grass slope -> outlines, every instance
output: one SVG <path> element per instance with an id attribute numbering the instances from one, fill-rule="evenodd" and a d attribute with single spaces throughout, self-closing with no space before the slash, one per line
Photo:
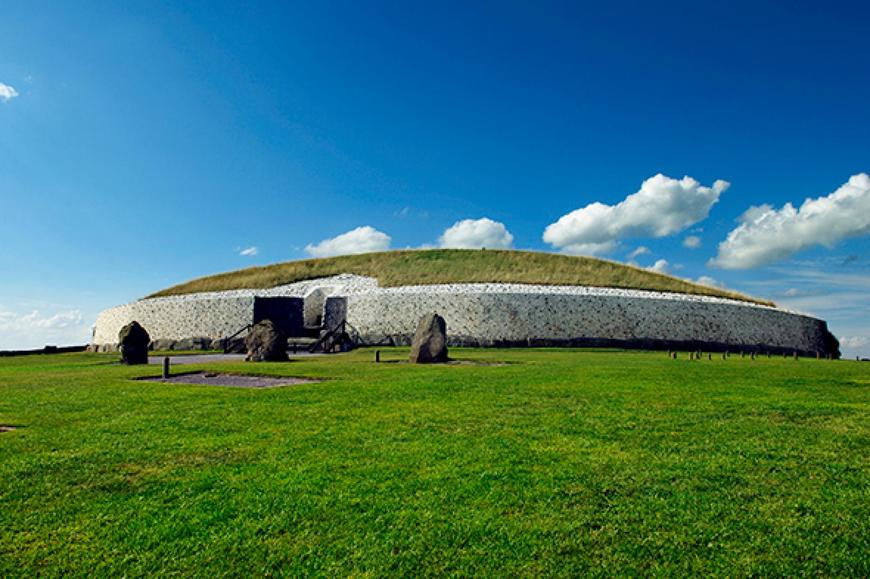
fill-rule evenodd
<path id="1" fill-rule="evenodd" d="M 501 250 L 408 250 L 295 261 L 234 271 L 197 279 L 154 293 L 152 297 L 211 291 L 253 288 L 269 288 L 298 281 L 347 273 L 375 277 L 383 287 L 410 285 L 484 282 L 517 283 L 552 285 L 580 285 L 661 291 L 714 296 L 764 303 L 738 293 L 692 283 L 685 280 L 614 262 L 587 257 L 578 257 L 544 253 Z"/>
<path id="2" fill-rule="evenodd" d="M 254 575 L 401 576 L 433 574 L 500 576 L 670 575 L 715 576 L 869 576 L 870 560 L 870 364 L 801 360 L 668 360 L 664 354 L 565 350 L 455 350 L 454 358 L 511 362 L 502 366 L 419 367 L 402 364 L 373 364 L 371 350 L 284 364 L 213 364 L 212 369 L 331 378 L 327 382 L 261 391 L 142 383 L 129 380 L 159 369 L 117 366 L 112 355 L 83 354 L 0 359 L 0 423 L 23 426 L 0 437 L 0 576 L 250 576 Z M 384 359 L 404 359 L 408 350 L 385 350 Z"/>

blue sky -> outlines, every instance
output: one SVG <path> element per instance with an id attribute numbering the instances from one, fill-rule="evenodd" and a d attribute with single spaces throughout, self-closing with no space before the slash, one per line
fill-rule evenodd
<path id="1" fill-rule="evenodd" d="M 847 355 L 870 355 L 870 196 L 862 176 L 870 171 L 870 44 L 865 40 L 869 10 L 865 3 L 746 2 L 482 3 L 329 2 L 282 3 L 36 2 L 4 2 L 0 39 L 0 348 L 84 342 L 99 310 L 190 278 L 240 267 L 365 248 L 484 244 L 599 255 L 746 292 L 827 319 Z"/>

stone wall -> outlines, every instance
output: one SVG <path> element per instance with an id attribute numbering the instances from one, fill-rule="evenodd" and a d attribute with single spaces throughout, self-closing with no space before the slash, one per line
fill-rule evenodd
<path id="1" fill-rule="evenodd" d="M 225 338 L 252 321 L 254 296 L 311 296 L 304 306 L 306 319 L 314 318 L 317 310 L 326 309 L 324 321 L 334 326 L 343 314 L 362 340 L 369 344 L 408 344 L 421 316 L 434 311 L 446 318 L 451 345 L 513 346 L 524 345 L 609 345 L 633 347 L 657 347 L 760 350 L 826 354 L 834 351 L 825 322 L 808 316 L 776 308 L 721 298 L 669 293 L 574 286 L 541 286 L 514 284 L 460 284 L 380 288 L 374 279 L 344 275 L 320 280 L 310 280 L 266 290 L 239 290 L 141 300 L 103 312 L 97 320 L 94 338 L 96 345 L 116 343 L 118 330 L 130 320 L 138 320 L 154 338 L 178 340 L 192 337 Z"/>
<path id="2" fill-rule="evenodd" d="M 348 296 L 348 322 L 359 330 L 363 341 L 373 344 L 409 344 L 418 320 L 427 313 L 436 312 L 447 320 L 449 341 L 453 345 L 592 345 L 657 346 L 691 346 L 718 350 L 731 348 L 752 350 L 797 351 L 807 354 L 826 353 L 826 323 L 817 319 L 773 308 L 756 306 L 735 301 L 647 296 L 550 294 L 546 293 L 450 293 L 435 291 L 407 293 L 385 291 L 379 293 Z"/>
<path id="3" fill-rule="evenodd" d="M 127 323 L 136 320 L 146 329 L 153 340 L 179 340 L 187 338 L 206 338 L 217 339 L 230 336 L 244 326 L 253 322 L 254 296 L 241 297 L 203 297 L 199 299 L 158 298 L 141 300 L 106 310 L 99 315 L 94 331 L 93 344 L 116 344 L 119 330 Z"/>

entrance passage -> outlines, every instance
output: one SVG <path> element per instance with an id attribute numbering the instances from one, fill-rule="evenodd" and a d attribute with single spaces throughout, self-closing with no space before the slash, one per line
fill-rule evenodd
<path id="1" fill-rule="evenodd" d="M 296 297 L 254 297 L 253 323 L 257 323 L 265 319 L 270 319 L 287 337 L 299 337 L 304 336 L 303 311 L 303 299 Z"/>

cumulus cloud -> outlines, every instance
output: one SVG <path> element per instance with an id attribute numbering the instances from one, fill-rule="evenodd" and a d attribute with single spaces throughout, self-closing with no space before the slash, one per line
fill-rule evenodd
<path id="1" fill-rule="evenodd" d="M 49 317 L 43 317 L 38 310 L 34 310 L 29 314 L 22 317 L 21 321 L 39 328 L 50 329 L 62 329 L 81 325 L 83 320 L 80 310 L 72 310 L 61 312 Z"/>
<path id="2" fill-rule="evenodd" d="M 652 265 L 646 268 L 647 270 L 663 274 L 670 274 L 670 264 L 667 260 L 663 259 L 659 259 Z"/>
<path id="3" fill-rule="evenodd" d="M 620 239 L 642 237 L 663 237 L 675 234 L 705 219 L 712 207 L 730 184 L 722 180 L 715 181 L 711 187 L 703 186 L 689 175 L 679 180 L 658 174 L 642 182 L 641 189 L 614 206 L 596 202 L 568 213 L 546 228 L 543 237 L 544 241 L 566 253 L 605 253 L 614 250 Z"/>
<path id="4" fill-rule="evenodd" d="M 245 256 L 256 256 L 258 253 L 258 249 L 256 246 L 252 246 L 240 250 L 238 255 Z"/>
<path id="5" fill-rule="evenodd" d="M 867 337 L 861 336 L 854 336 L 848 337 L 844 336 L 839 339 L 841 348 L 852 350 L 862 350 L 866 348 L 870 342 Z"/>
<path id="6" fill-rule="evenodd" d="M 390 236 L 369 226 L 362 226 L 332 238 L 324 240 L 314 245 L 310 244 L 305 247 L 305 251 L 312 257 L 326 257 L 338 255 L 367 253 L 368 252 L 383 251 L 389 248 L 391 240 Z"/>
<path id="7" fill-rule="evenodd" d="M 19 96 L 19 94 L 15 88 L 9 85 L 0 82 L 0 101 L 7 102 L 13 98 Z"/>
<path id="8" fill-rule="evenodd" d="M 862 173 L 853 176 L 843 185 L 829 195 L 813 199 L 806 199 L 798 210 L 789 203 L 778 210 L 768 205 L 750 207 L 738 220 L 740 224 L 730 232 L 725 240 L 719 244 L 717 256 L 709 262 L 711 266 L 727 269 L 747 269 L 784 259 L 802 250 L 819 245 L 830 248 L 844 239 L 870 233 L 870 176 Z"/>
<path id="9" fill-rule="evenodd" d="M 0 311 L 0 349 L 23 349 L 38 348 L 48 344 L 60 345 L 81 344 L 88 343 L 88 331 L 84 324 L 83 316 L 80 310 L 73 309 L 55 313 L 51 315 L 44 315 L 38 310 L 33 310 L 25 315 L 9 311 Z"/>
<path id="10" fill-rule="evenodd" d="M 695 235 L 691 235 L 686 237 L 683 241 L 683 246 L 689 249 L 696 249 L 701 247 L 702 241 L 700 237 Z"/>
<path id="11" fill-rule="evenodd" d="M 712 277 L 704 275 L 699 277 L 694 283 L 710 287 L 719 288 L 724 288 L 724 284 Z"/>
<path id="12" fill-rule="evenodd" d="M 651 252 L 647 247 L 643 246 L 639 246 L 628 254 L 628 259 L 633 260 L 640 256 L 650 254 Z"/>
<path id="13" fill-rule="evenodd" d="M 483 248 L 502 249 L 511 247 L 513 240 L 513 236 L 507 229 L 504 224 L 485 217 L 477 220 L 467 219 L 455 223 L 440 236 L 439 243 L 442 248 L 467 248 L 478 249 Z"/>
<path id="14" fill-rule="evenodd" d="M 590 256 L 605 255 L 613 252 L 619 245 L 617 241 L 608 241 L 600 243 L 575 243 L 560 247 L 559 249 L 561 253 L 569 255 Z"/>

